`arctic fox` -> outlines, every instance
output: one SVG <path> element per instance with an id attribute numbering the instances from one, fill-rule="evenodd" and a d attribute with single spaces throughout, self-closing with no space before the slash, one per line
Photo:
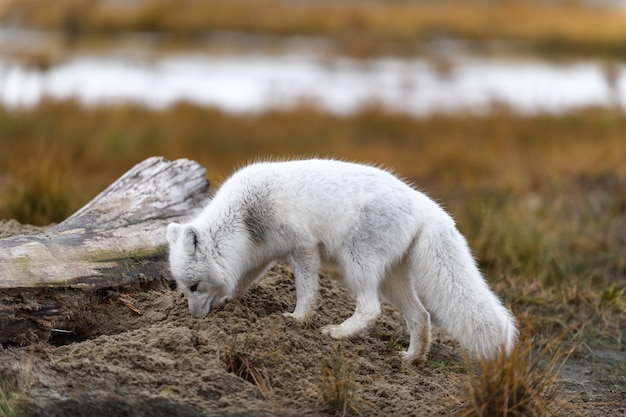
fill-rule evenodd
<path id="1" fill-rule="evenodd" d="M 434 201 L 388 172 L 372 166 L 331 160 L 312 159 L 281 162 L 261 162 L 250 165 L 233 174 L 220 188 L 205 208 L 195 219 L 186 224 L 170 223 L 167 229 L 170 268 L 178 286 L 188 298 L 190 314 L 198 318 L 206 316 L 212 309 L 228 300 L 239 296 L 278 260 L 286 259 L 294 274 L 297 299 L 294 312 L 284 315 L 300 322 L 306 322 L 313 313 L 319 286 L 319 271 L 322 260 L 334 261 L 341 269 L 344 283 L 356 298 L 356 309 L 352 316 L 340 324 L 323 327 L 321 332 L 335 338 L 346 338 L 363 331 L 374 322 L 381 313 L 380 295 L 397 307 L 404 316 L 410 335 L 409 348 L 401 355 L 408 360 L 423 361 L 431 343 L 431 317 L 475 356 L 490 359 L 504 351 L 510 353 L 517 335 L 514 319 L 482 278 L 463 236 L 457 231 L 453 219 Z"/>

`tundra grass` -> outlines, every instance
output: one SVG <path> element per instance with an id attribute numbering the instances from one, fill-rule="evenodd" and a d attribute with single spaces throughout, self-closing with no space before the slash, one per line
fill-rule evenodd
<path id="1" fill-rule="evenodd" d="M 77 0 L 11 0 L 0 4 L 0 20 L 40 28 L 60 31 L 71 44 L 86 38 L 110 38 L 130 32 L 159 34 L 159 42 L 170 40 L 179 43 L 196 43 L 215 32 L 238 32 L 267 35 L 276 38 L 291 36 L 314 36 L 332 40 L 342 54 L 367 55 L 386 53 L 412 54 L 421 52 L 419 45 L 438 38 L 456 37 L 474 42 L 488 40 L 509 41 L 518 47 L 549 55 L 583 55 L 623 57 L 626 53 L 623 46 L 626 39 L 626 14 L 620 10 L 576 1 L 537 1 L 515 0 L 506 1 L 452 0 L 431 2 L 347 1 L 309 1 L 287 2 L 279 0 L 218 0 L 208 1 L 186 0 L 147 0 L 132 2 Z"/>
<path id="2" fill-rule="evenodd" d="M 25 416 L 26 414 L 22 409 L 23 394 L 32 387 L 34 375 L 33 366 L 33 356 L 32 352 L 24 363 L 20 363 L 19 371 L 16 372 L 0 373 L 0 417 L 16 417 Z"/>
<path id="3" fill-rule="evenodd" d="M 9 382 L 5 380 L 0 379 L 0 417 L 14 417 L 18 416 L 18 412 L 15 405 L 15 398 L 19 389 Z"/>
<path id="4" fill-rule="evenodd" d="M 337 415 L 344 417 L 348 414 L 362 415 L 357 406 L 358 399 L 356 398 L 354 393 L 355 383 L 351 360 L 346 357 L 341 344 L 336 344 L 333 354 L 330 358 L 323 360 L 321 368 L 322 377 L 319 386 L 325 404 L 323 406 Z"/>
<path id="5" fill-rule="evenodd" d="M 450 116 L 439 115 L 417 119 L 371 107 L 351 116 L 334 116 L 306 106 L 288 111 L 273 111 L 252 115 L 232 115 L 183 103 L 159 112 L 131 106 L 104 107 L 87 109 L 71 102 L 46 102 L 33 109 L 0 109 L 0 218 L 15 218 L 22 222 L 43 224 L 61 221 L 137 163 L 150 156 L 162 155 L 170 159 L 193 158 L 206 167 L 214 188 L 236 168 L 257 159 L 323 156 L 374 163 L 394 170 L 441 203 L 457 221 L 488 280 L 522 322 L 531 316 L 535 333 L 547 339 L 566 331 L 566 341 L 623 349 L 626 275 L 626 151 L 626 116 L 614 110 L 589 109 L 562 115 L 517 116 L 506 111 L 496 111 L 487 116 L 462 115 Z"/>
<path id="6" fill-rule="evenodd" d="M 476 365 L 467 382 L 465 405 L 459 412 L 454 414 L 458 417 L 517 416 L 539 417 L 548 416 L 569 415 L 572 411 L 565 412 L 561 409 L 563 404 L 557 404 L 559 389 L 558 379 L 561 367 L 567 355 L 558 348 L 559 338 L 555 339 L 540 349 L 533 347 L 530 328 L 526 327 L 520 341 L 513 349 L 510 355 L 501 354 L 495 361 L 480 360 Z"/>
<path id="7" fill-rule="evenodd" d="M 269 396 L 271 393 L 272 389 L 269 376 L 267 371 L 258 358 L 240 350 L 232 350 L 226 354 L 227 366 L 227 371 L 253 384 L 259 388 L 264 395 Z"/>
<path id="8" fill-rule="evenodd" d="M 227 371 L 242 379 L 247 381 L 258 387 L 261 393 L 267 398 L 272 395 L 272 386 L 270 376 L 264 362 L 270 354 L 261 352 L 257 353 L 257 349 L 250 337 L 249 333 L 245 332 L 244 336 L 243 346 L 240 346 L 239 335 L 235 334 L 232 339 L 229 346 L 225 349 L 224 353 L 219 355 L 220 359 L 225 363 Z"/>

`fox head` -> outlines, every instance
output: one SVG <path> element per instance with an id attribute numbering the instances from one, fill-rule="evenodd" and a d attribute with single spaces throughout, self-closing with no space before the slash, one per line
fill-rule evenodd
<path id="1" fill-rule="evenodd" d="M 232 290 L 225 281 L 212 255 L 211 246 L 208 236 L 203 236 L 198 229 L 191 225 L 183 225 L 176 223 L 170 223 L 167 228 L 167 239 L 169 246 L 169 259 L 170 269 L 179 289 L 186 295 L 191 315 L 197 318 L 204 317 L 214 308 L 232 297 Z"/>

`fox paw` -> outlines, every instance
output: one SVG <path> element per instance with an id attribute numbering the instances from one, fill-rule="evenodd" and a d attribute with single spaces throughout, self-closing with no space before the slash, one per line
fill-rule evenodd
<path id="1" fill-rule="evenodd" d="M 329 325 L 321 328 L 321 330 L 322 334 L 331 336 L 333 338 L 338 339 L 346 337 L 344 330 L 341 325 Z"/>
<path id="2" fill-rule="evenodd" d="M 411 353 L 407 351 L 401 351 L 399 354 L 402 360 L 408 363 L 420 364 L 425 362 L 425 357 L 414 353 Z"/>
<path id="3" fill-rule="evenodd" d="M 293 320 L 301 324 L 305 324 L 309 321 L 308 320 L 306 315 L 300 315 L 293 313 L 286 312 L 282 314 L 285 317 Z"/>

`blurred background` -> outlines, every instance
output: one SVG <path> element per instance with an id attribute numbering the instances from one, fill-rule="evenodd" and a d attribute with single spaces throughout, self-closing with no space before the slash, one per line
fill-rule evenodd
<path id="1" fill-rule="evenodd" d="M 382 164 L 436 193 L 481 185 L 530 191 L 547 182 L 596 181 L 620 182 L 626 172 L 622 142 L 623 109 L 626 104 L 626 66 L 626 2 L 572 1 L 451 1 L 113 0 L 4 0 L 0 2 L 0 217 L 40 224 L 61 221 L 135 163 L 150 155 L 195 158 L 205 165 L 214 183 L 245 162 L 260 158 L 330 156 Z"/>
<path id="2" fill-rule="evenodd" d="M 0 218 L 41 225 L 62 221 L 127 170 L 148 156 L 187 157 L 203 163 L 214 186 L 236 168 L 255 159 L 322 156 L 369 162 L 390 168 L 441 202 L 455 216 L 487 275 L 518 313 L 539 310 L 539 327 L 549 333 L 568 328 L 573 338 L 598 340 L 622 348 L 623 321 L 609 319 L 625 312 L 626 238 L 626 1 L 513 0 L 404 1 L 222 0 L 1 0 L 0 5 Z"/>

